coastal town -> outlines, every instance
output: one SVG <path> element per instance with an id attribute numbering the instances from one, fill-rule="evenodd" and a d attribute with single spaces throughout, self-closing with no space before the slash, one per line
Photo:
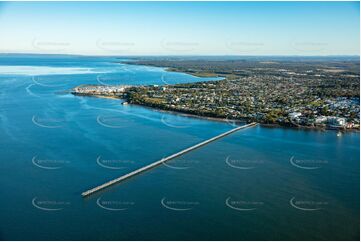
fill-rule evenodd
<path id="1" fill-rule="evenodd" d="M 232 120 L 240 120 L 250 122 L 257 122 L 262 124 L 323 129 L 359 129 L 360 121 L 359 90 L 359 74 L 344 70 L 340 70 L 333 67 L 313 68 L 304 64 L 301 69 L 299 64 L 296 68 L 289 68 L 285 64 L 283 69 L 278 68 L 246 68 L 242 71 L 222 71 L 224 79 L 220 80 L 171 85 L 167 84 L 161 85 L 135 86 L 119 86 L 87 85 L 76 87 L 72 94 L 83 95 L 109 96 L 125 100 L 124 103 L 143 105 L 163 110 L 173 111 L 200 116 Z M 196 71 L 202 75 L 209 75 L 203 69 Z"/>

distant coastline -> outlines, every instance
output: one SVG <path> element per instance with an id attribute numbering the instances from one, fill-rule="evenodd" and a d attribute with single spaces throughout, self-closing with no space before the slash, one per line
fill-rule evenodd
<path id="1" fill-rule="evenodd" d="M 165 71 L 170 72 L 174 72 L 183 73 L 198 77 L 203 77 L 210 78 L 208 77 L 221 78 L 225 78 L 224 76 L 220 76 L 220 75 L 216 73 L 206 72 L 195 72 L 183 69 L 176 67 L 168 67 L 152 63 L 147 63 L 146 66 L 150 66 L 155 67 L 164 68 Z M 134 61 L 123 61 L 119 63 L 133 65 L 145 65 L 140 62 Z"/>

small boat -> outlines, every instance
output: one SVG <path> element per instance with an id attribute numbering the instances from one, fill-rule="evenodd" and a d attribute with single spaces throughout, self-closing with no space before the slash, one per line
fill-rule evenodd
<path id="1" fill-rule="evenodd" d="M 337 132 L 337 137 L 338 137 L 342 136 L 342 132 L 340 131 Z"/>

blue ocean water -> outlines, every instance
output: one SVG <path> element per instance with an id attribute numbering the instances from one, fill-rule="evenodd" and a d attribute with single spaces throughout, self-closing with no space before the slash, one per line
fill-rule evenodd
<path id="1" fill-rule="evenodd" d="M 81 192 L 209 138 L 233 128 L 233 124 L 186 117 L 139 106 L 124 105 L 118 100 L 73 96 L 67 92 L 70 88 L 82 84 L 129 84 L 133 85 L 181 83 L 210 80 L 181 73 L 167 72 L 162 68 L 121 64 L 121 59 L 105 57 L 22 55 L 0 55 L 0 166 L 1 208 L 0 239 L 5 240 L 352 240 L 359 239 L 359 169 L 360 137 L 358 132 L 346 133 L 339 137 L 334 131 L 310 131 L 276 128 L 267 128 L 259 126 L 238 132 L 178 158 L 170 162 L 85 199 L 80 196 Z"/>

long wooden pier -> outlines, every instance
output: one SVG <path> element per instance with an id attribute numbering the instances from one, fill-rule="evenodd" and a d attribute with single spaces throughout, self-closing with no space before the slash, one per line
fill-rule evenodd
<path id="1" fill-rule="evenodd" d="M 231 134 L 239 130 L 254 126 L 258 123 L 253 122 L 242 126 L 237 127 L 231 130 L 204 141 L 174 154 L 164 158 L 155 162 L 124 175 L 105 183 L 96 187 L 86 191 L 81 194 L 84 197 L 88 196 L 101 190 L 122 181 L 138 174 L 155 167 L 164 163 L 165 162 L 182 155 L 193 150 L 219 139 Z"/>

